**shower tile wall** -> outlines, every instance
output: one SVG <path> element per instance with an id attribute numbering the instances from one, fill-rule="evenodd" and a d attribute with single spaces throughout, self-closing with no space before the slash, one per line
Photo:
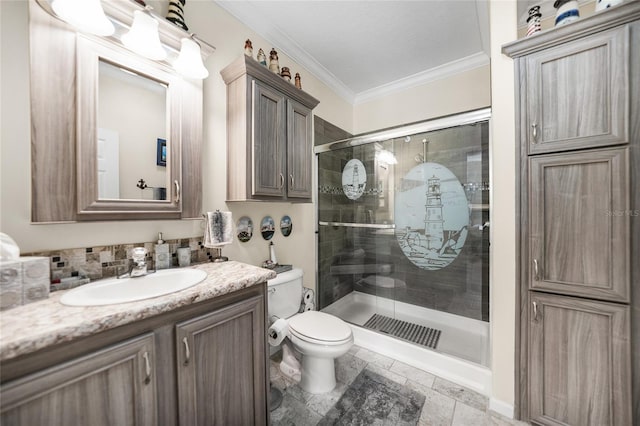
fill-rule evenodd
<path id="1" fill-rule="evenodd" d="M 401 139 L 326 152 L 318 155 L 318 209 L 319 221 L 332 222 L 394 224 L 394 188 L 399 188 L 405 175 L 426 157 L 427 161 L 442 164 L 452 171 L 464 187 L 470 206 L 470 226 L 463 250 L 449 265 L 439 270 L 426 270 L 416 267 L 403 253 L 392 229 L 383 229 L 319 226 L 319 308 L 324 308 L 354 290 L 424 307 L 485 321 L 489 320 L 488 277 L 488 227 L 479 228 L 489 220 L 488 201 L 488 125 L 484 123 L 473 126 L 464 126 L 421 135 L 413 135 L 410 144 Z M 342 169 L 352 157 L 361 160 L 367 170 L 367 185 L 365 193 L 356 201 L 349 200 L 342 191 Z M 389 151 L 395 155 L 398 164 L 386 164 L 376 160 L 376 152 Z M 429 141 L 425 148 L 422 142 L 425 138 Z M 315 138 L 326 143 L 332 140 Z M 330 124 L 325 122 L 322 128 L 326 129 Z"/>

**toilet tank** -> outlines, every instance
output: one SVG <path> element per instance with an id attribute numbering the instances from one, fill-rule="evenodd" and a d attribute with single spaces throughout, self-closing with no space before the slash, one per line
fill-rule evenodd
<path id="1" fill-rule="evenodd" d="M 298 312 L 302 301 L 302 295 L 303 287 L 302 282 L 303 274 L 300 268 L 295 268 L 290 271 L 279 273 L 276 278 L 267 281 L 268 285 L 268 305 L 269 317 L 274 316 L 281 318 L 288 318 Z"/>

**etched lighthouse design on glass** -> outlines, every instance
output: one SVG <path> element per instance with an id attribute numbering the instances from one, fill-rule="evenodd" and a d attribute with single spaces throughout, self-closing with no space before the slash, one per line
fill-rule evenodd
<path id="1" fill-rule="evenodd" d="M 467 199 L 463 188 L 456 176 L 446 167 L 437 163 L 423 163 L 411 169 L 400 181 L 395 200 L 396 239 L 404 255 L 415 265 L 425 270 L 437 270 L 448 266 L 460 253 L 466 240 L 469 222 L 469 209 Z"/>
<path id="2" fill-rule="evenodd" d="M 344 167 L 342 174 L 342 183 L 343 191 L 346 197 L 352 200 L 356 200 L 360 198 L 364 192 L 366 184 L 366 170 L 364 165 L 359 159 L 350 159 Z"/>
<path id="3" fill-rule="evenodd" d="M 434 176 L 428 180 L 425 210 L 426 210 L 425 219 L 425 229 L 426 245 L 427 249 L 432 250 L 436 249 L 439 250 L 442 246 L 444 238 L 444 230 L 443 209 L 440 186 L 440 179 Z"/>

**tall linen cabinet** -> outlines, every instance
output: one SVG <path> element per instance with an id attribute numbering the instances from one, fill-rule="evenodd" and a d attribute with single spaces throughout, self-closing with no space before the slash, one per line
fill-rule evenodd
<path id="1" fill-rule="evenodd" d="M 519 301 L 516 405 L 520 419 L 543 425 L 623 425 L 640 424 L 640 192 L 638 187 L 640 168 L 640 2 L 636 1 L 612 8 L 590 17 L 505 45 L 502 52 L 514 58 L 516 78 L 516 133 L 518 141 Z"/>

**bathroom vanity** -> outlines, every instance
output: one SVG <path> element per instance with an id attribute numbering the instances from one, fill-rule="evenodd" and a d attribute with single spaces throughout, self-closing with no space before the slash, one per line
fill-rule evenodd
<path id="1" fill-rule="evenodd" d="M 76 424 L 107 425 L 120 424 L 161 425 L 180 424 L 268 424 L 268 374 L 266 348 L 266 281 L 276 275 L 272 271 L 236 262 L 197 265 L 209 274 L 204 281 L 183 291 L 137 302 L 93 307 L 67 307 L 59 302 L 61 294 L 55 294 L 48 300 L 4 312 L 0 324 L 3 339 L 0 345 L 1 379 L 0 423 L 10 425 L 53 424 L 57 425 Z"/>

